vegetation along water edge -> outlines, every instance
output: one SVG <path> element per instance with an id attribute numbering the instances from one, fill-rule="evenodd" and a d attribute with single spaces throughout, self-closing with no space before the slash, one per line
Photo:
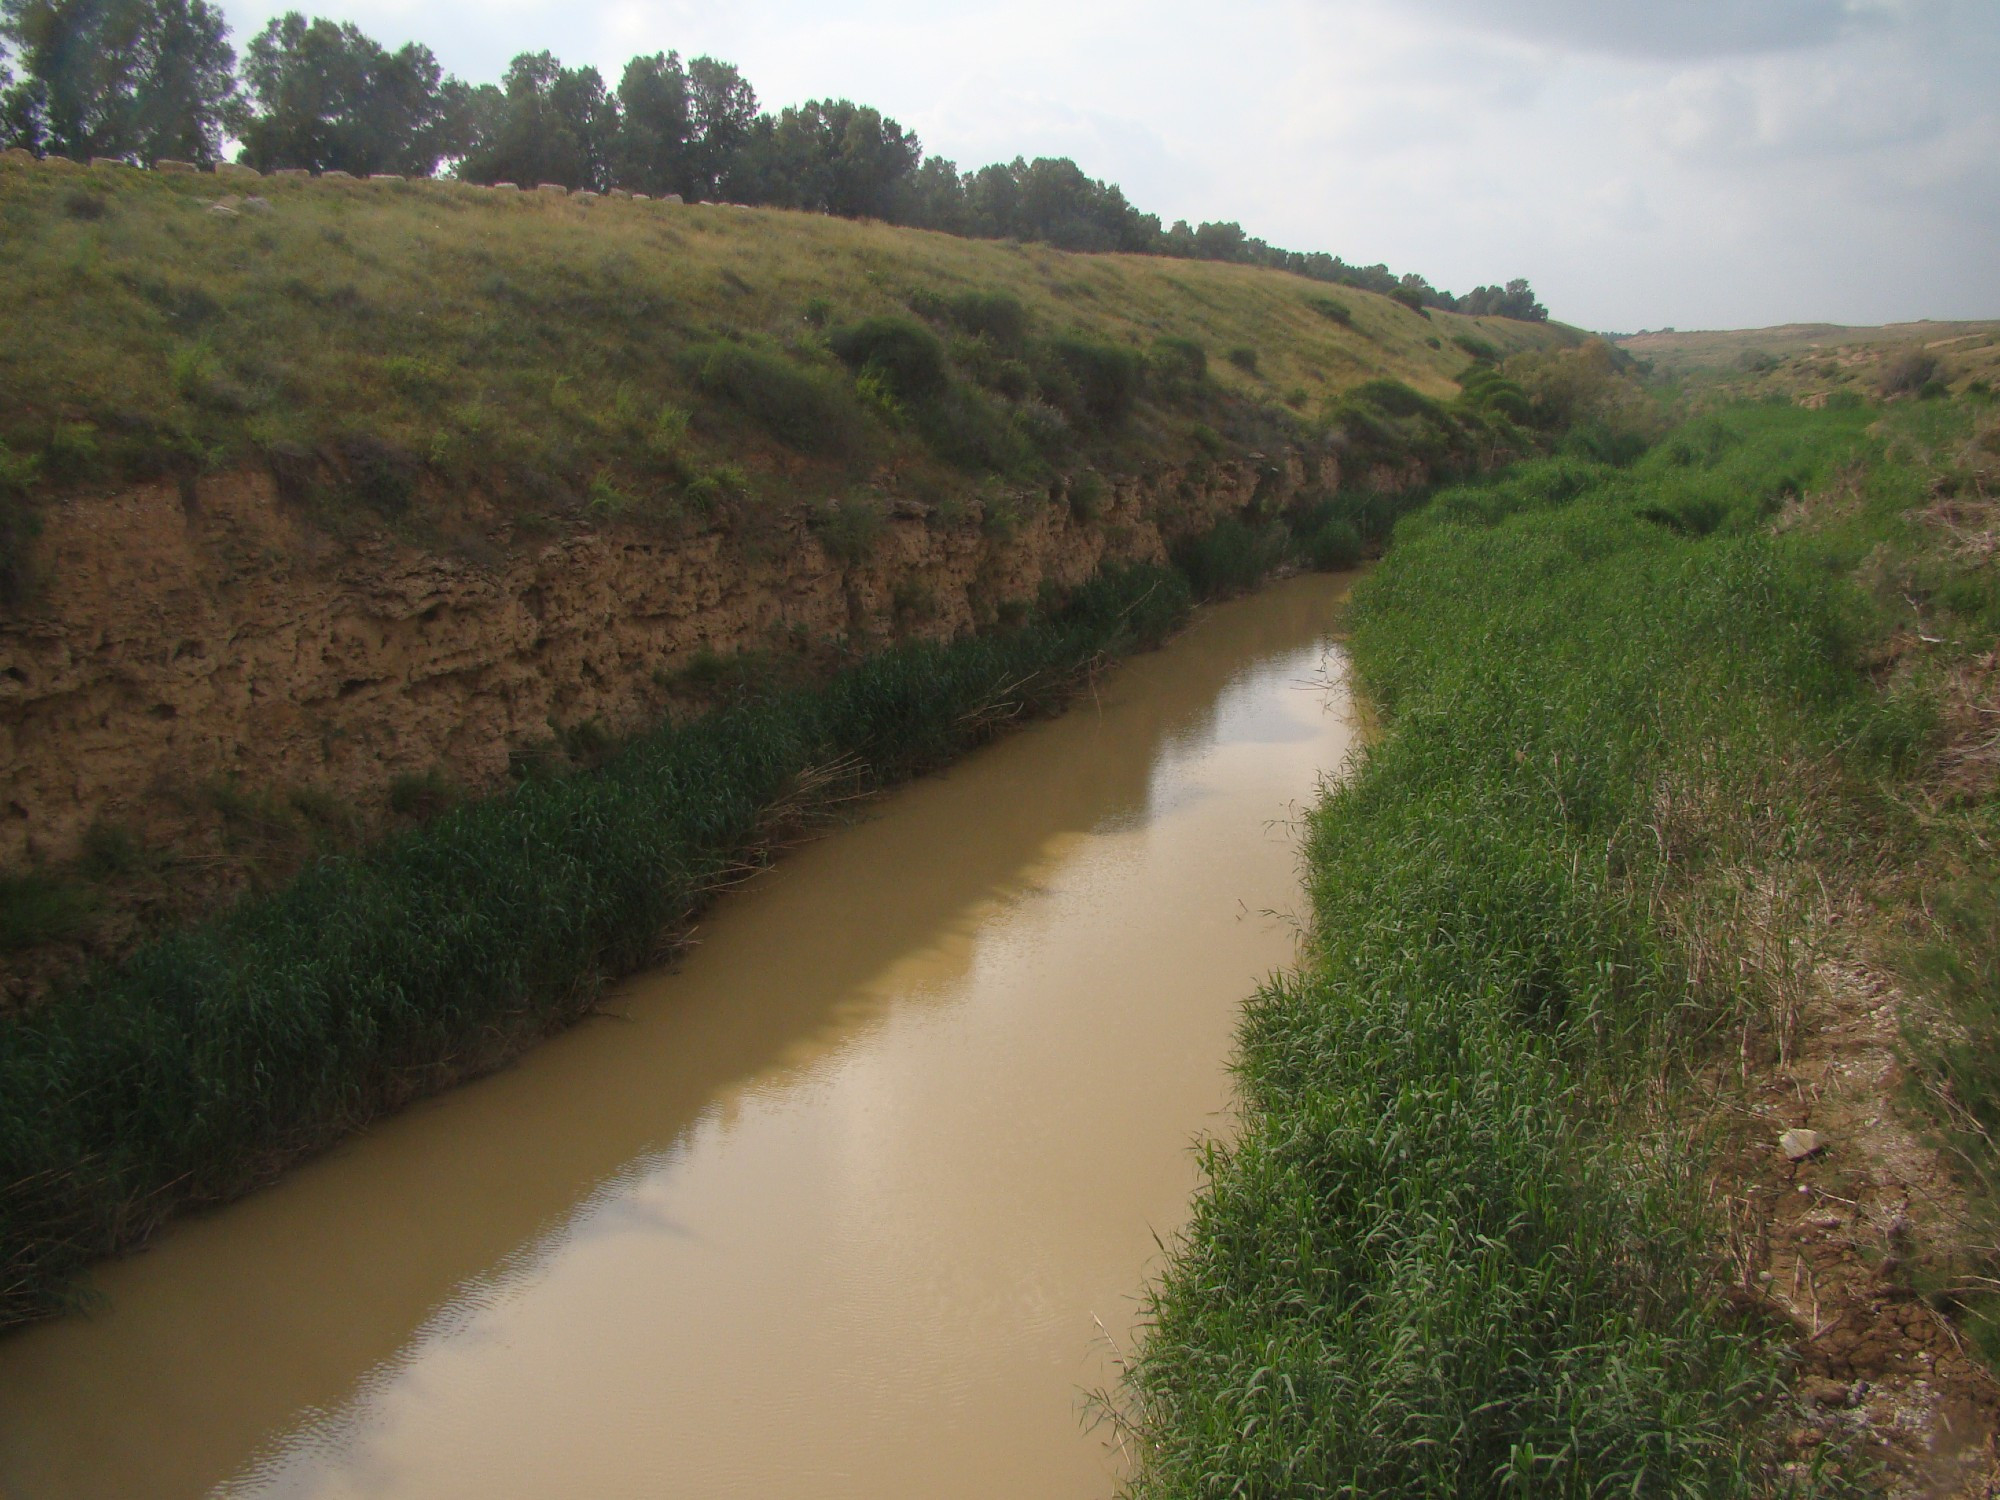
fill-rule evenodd
<path id="1" fill-rule="evenodd" d="M 1137 1495 L 1761 1494 L 1955 1482 L 1990 1460 L 1995 1070 L 1992 676 L 2000 596 L 1992 566 L 2000 413 L 1978 388 L 1880 407 L 1853 397 L 1806 411 L 1786 400 L 1714 404 L 1624 468 L 1562 454 L 1442 494 L 1397 526 L 1386 561 L 1355 591 L 1353 669 L 1387 730 L 1312 813 L 1306 847 L 1312 926 L 1303 961 L 1256 994 L 1240 1033 L 1241 1136 L 1207 1146 L 1195 1216 L 1155 1291 L 1147 1340 L 1112 1408 L 1141 1440 Z M 1868 1007 L 1901 1014 L 1900 1066 L 1872 1079 L 1850 1134 L 1821 1135 L 1842 1079 L 1806 1072 L 1843 1020 L 1827 1008 L 1865 988 Z M 1862 1126 L 1909 1121 L 1899 1152 L 1875 1151 Z M 1945 1170 L 1919 1183 L 1925 1152 Z"/>

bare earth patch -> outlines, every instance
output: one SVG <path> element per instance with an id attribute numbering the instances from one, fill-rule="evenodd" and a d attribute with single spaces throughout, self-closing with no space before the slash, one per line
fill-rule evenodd
<path id="1" fill-rule="evenodd" d="M 1730 1252 L 1744 1304 L 1795 1327 L 1803 1417 L 1788 1437 L 1803 1469 L 1815 1448 L 1838 1437 L 1883 1466 L 1883 1492 L 1896 1497 L 2000 1496 L 2000 1386 L 1945 1318 L 1908 1285 L 1909 1259 L 1925 1244 L 1957 1241 L 1964 1203 L 1944 1159 L 1899 1113 L 1904 1074 L 1897 1054 L 1902 996 L 1884 976 L 1847 955 L 1823 954 L 1813 967 L 1788 1059 L 1744 1096 L 1742 1125 L 1718 1163 L 1730 1213 Z M 1799 1160 L 1790 1159 L 1779 1138 L 1794 1128 L 1817 1132 L 1824 1146 Z M 1793 1137 L 1792 1150 L 1816 1143 Z"/>

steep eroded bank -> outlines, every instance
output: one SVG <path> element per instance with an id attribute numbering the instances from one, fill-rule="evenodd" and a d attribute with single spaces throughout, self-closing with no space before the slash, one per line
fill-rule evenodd
<path id="1" fill-rule="evenodd" d="M 474 787 L 500 784 L 512 759 L 581 724 L 625 734 L 654 721 L 672 705 L 672 676 L 705 653 L 821 650 L 906 637 L 950 638 L 1035 601 L 1045 586 L 1072 589 L 1107 562 L 1164 561 L 1168 544 L 1255 505 L 1274 512 L 1298 494 L 1307 474 L 1296 455 L 1281 463 L 1254 457 L 1107 480 L 1088 520 L 1064 497 L 953 515 L 914 499 L 891 502 L 865 558 L 837 558 L 802 509 L 786 514 L 772 534 L 746 544 L 718 527 L 677 538 L 631 526 L 588 527 L 545 543 L 514 536 L 453 548 L 422 547 L 379 533 L 346 545 L 323 537 L 258 473 L 202 485 L 193 507 L 170 482 L 49 506 L 40 545 L 54 576 L 28 611 L 0 622 L 0 863 L 74 857 L 93 823 L 116 823 L 152 840 L 184 835 L 199 814 L 202 789 L 226 778 L 255 789 L 314 788 L 360 804 L 375 803 L 395 778 L 435 771 Z"/>

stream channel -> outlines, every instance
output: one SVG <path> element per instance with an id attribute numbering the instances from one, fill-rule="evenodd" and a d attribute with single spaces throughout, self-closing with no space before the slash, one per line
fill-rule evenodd
<path id="1" fill-rule="evenodd" d="M 241 1202 L 179 1223 L 144 1253 L 97 1270 L 93 1311 L 0 1338 L 0 1491 L 11 1500 L 216 1496 L 501 1500 L 909 1500 L 937 1496 L 1109 1500 L 1126 1468 L 1112 1424 L 1094 1421 L 1088 1393 L 1114 1387 L 1160 1248 L 1184 1224 L 1197 1175 L 1193 1141 L 1229 1133 L 1229 1058 L 1241 1000 L 1294 955 L 1301 902 L 1297 822 L 1355 737 L 1332 628 L 1348 579 L 1305 575 L 1206 611 L 1166 649 L 1116 666 L 1062 718 L 1032 725 L 877 803 L 719 902 L 681 963 L 616 985 L 598 1015 L 501 1071 L 387 1120 Z"/>

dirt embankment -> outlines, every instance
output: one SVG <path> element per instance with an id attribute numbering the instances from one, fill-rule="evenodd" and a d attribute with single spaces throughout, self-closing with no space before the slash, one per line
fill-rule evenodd
<path id="1" fill-rule="evenodd" d="M 1300 461 L 1250 458 L 1105 482 L 1090 517 L 1040 497 L 1007 519 L 972 508 L 950 516 L 914 500 L 885 500 L 881 529 L 858 561 L 836 559 L 804 513 L 787 516 L 754 542 L 714 529 L 676 538 L 611 524 L 536 543 L 502 533 L 465 548 L 421 548 L 384 535 L 334 544 L 283 503 L 264 474 L 239 474 L 204 484 L 193 506 L 171 482 L 48 506 L 37 550 L 45 576 L 31 606 L 0 624 L 0 866 L 73 857 L 93 825 L 113 825 L 149 842 L 177 838 L 217 785 L 266 792 L 305 788 L 367 808 L 399 777 L 437 772 L 470 788 L 498 784 L 514 758 L 586 723 L 614 735 L 653 721 L 672 704 L 673 676 L 706 652 L 799 651 L 913 635 L 950 636 L 1035 600 L 1044 584 L 1074 585 L 1107 560 L 1159 560 L 1174 538 L 1253 505 L 1281 505 L 1305 480 Z"/>

